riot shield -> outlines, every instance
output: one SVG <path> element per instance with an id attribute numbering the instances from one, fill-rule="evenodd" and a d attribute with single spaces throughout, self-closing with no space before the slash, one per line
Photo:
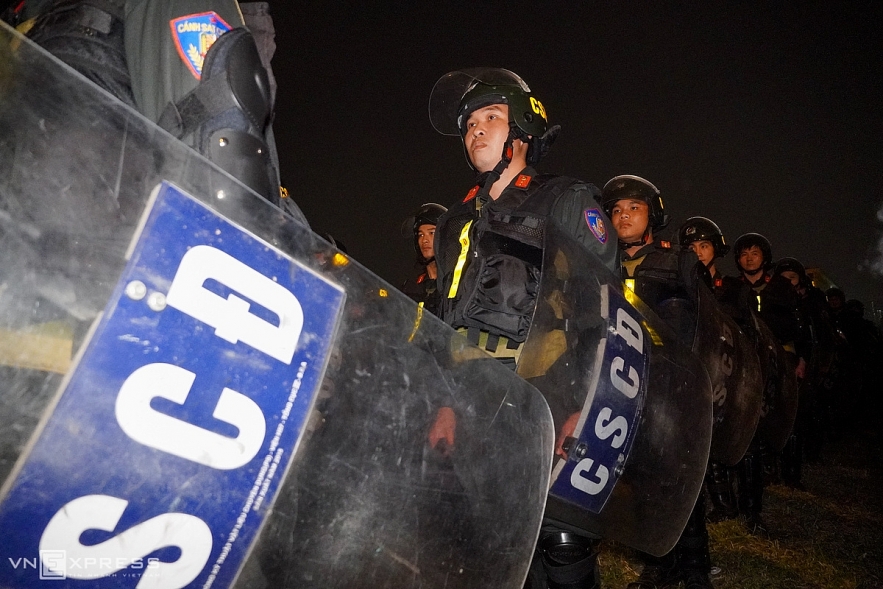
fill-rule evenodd
<path id="1" fill-rule="evenodd" d="M 796 419 L 798 406 L 798 389 L 793 365 L 789 360 L 786 353 L 768 326 L 756 313 L 752 313 L 757 339 L 756 346 L 762 370 L 763 388 L 763 405 L 757 431 L 763 441 L 775 452 L 781 452 L 791 434 Z"/>
<path id="2" fill-rule="evenodd" d="M 556 457 L 545 517 L 606 538 L 614 539 L 654 555 L 666 554 L 678 540 L 700 492 L 708 458 L 712 424 L 711 387 L 706 371 L 685 344 L 629 290 L 625 297 L 618 281 L 598 260 L 554 225 L 548 222 L 538 306 L 519 363 L 518 371 L 544 394 L 552 410 L 557 432 L 568 419 L 578 419 L 566 460 Z"/>
<path id="3" fill-rule="evenodd" d="M 735 465 L 745 453 L 753 437 L 760 418 L 763 398 L 763 384 L 760 364 L 755 347 L 734 320 L 721 311 L 712 292 L 703 285 L 699 285 L 697 327 L 692 349 L 702 362 L 709 374 L 713 389 L 713 408 L 714 422 L 711 446 L 711 459 L 729 466 Z"/>
<path id="4" fill-rule="evenodd" d="M 0 34 L 0 406 L 0 586 L 110 587 L 522 587 L 536 540 L 547 491 L 553 431 L 547 404 L 535 389 L 492 359 L 462 360 L 449 354 L 452 346 L 467 346 L 464 339 L 356 263 L 169 135 L 3 25 Z M 456 444 L 445 453 L 426 446 L 428 425 L 440 407 L 451 407 L 458 416 Z"/>

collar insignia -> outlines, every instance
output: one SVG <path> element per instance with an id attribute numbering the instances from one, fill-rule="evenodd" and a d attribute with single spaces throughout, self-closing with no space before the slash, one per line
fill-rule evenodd
<path id="1" fill-rule="evenodd" d="M 532 179 L 530 175 L 520 174 L 513 185 L 519 188 L 526 189 L 529 185 Z"/>
<path id="2" fill-rule="evenodd" d="M 468 192 L 466 196 L 463 200 L 464 203 L 468 202 L 474 198 L 477 194 L 480 188 L 477 184 Z"/>

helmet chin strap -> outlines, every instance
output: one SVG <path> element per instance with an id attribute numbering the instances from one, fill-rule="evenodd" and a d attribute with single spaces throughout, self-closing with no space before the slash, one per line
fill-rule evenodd
<path id="1" fill-rule="evenodd" d="M 629 249 L 633 247 L 643 246 L 647 244 L 647 240 L 649 236 L 649 226 L 643 234 L 640 240 L 631 242 L 625 242 L 621 240 L 618 240 L 618 245 L 620 249 L 625 250 Z"/>
<path id="2" fill-rule="evenodd" d="M 481 173 L 478 177 L 477 184 L 481 187 L 478 196 L 488 197 L 492 186 L 499 180 L 503 172 L 507 169 L 511 162 L 514 154 L 514 141 L 518 136 L 516 124 L 510 121 L 510 130 L 506 142 L 504 143 L 500 160 L 492 170 Z"/>

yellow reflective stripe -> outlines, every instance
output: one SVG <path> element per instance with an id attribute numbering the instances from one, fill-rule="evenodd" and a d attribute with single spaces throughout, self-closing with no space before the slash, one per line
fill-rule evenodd
<path id="1" fill-rule="evenodd" d="M 454 270 L 452 283 L 449 291 L 448 298 L 454 298 L 457 293 L 463 269 L 465 265 L 468 256 L 470 243 L 469 238 L 469 231 L 473 222 L 471 219 L 461 230 L 459 239 L 461 246 L 461 251 Z"/>
<path id="2" fill-rule="evenodd" d="M 631 278 L 627 278 L 629 279 L 625 279 L 624 284 L 625 282 L 625 287 L 634 292 L 635 290 L 635 279 Z"/>
<path id="3" fill-rule="evenodd" d="M 412 342 L 419 328 L 422 321 L 424 310 L 424 302 L 418 302 L 416 316 L 412 332 L 408 339 L 408 343 Z"/>

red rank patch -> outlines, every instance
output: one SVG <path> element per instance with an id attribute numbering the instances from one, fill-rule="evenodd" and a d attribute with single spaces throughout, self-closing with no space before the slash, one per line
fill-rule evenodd
<path id="1" fill-rule="evenodd" d="M 464 203 L 468 202 L 474 198 L 477 194 L 479 190 L 479 186 L 477 185 L 476 185 L 468 192 L 466 196 L 463 200 Z"/>
<path id="2" fill-rule="evenodd" d="M 532 179 L 532 176 L 521 174 L 517 179 L 515 183 L 516 187 L 524 189 L 528 187 Z"/>

